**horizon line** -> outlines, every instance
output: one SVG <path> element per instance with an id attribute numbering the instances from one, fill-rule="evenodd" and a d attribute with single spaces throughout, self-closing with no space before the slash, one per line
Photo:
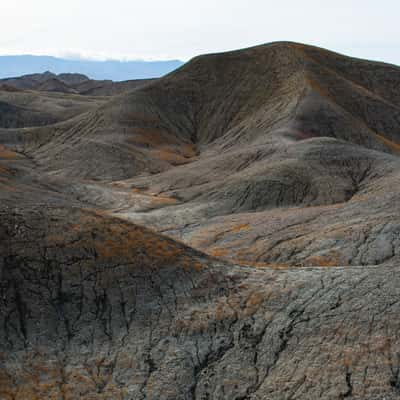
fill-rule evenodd
<path id="1" fill-rule="evenodd" d="M 43 54 L 19 53 L 11 54 L 13 53 L 5 53 L 0 55 L 0 57 L 38 57 L 36 58 L 44 57 L 58 59 L 66 61 L 74 61 L 78 62 L 82 61 L 89 62 L 119 62 L 123 63 L 134 62 L 141 62 L 145 63 L 154 62 L 180 62 L 184 63 L 185 60 L 177 58 L 157 58 L 123 57 L 119 58 L 115 57 L 90 56 L 86 56 L 88 57 L 76 55 L 76 56 Z"/>

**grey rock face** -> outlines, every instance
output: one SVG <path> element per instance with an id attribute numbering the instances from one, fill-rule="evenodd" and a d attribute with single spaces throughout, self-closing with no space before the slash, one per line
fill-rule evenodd
<path id="1" fill-rule="evenodd" d="M 1 347 L 0 396 L 6 399 L 46 398 L 197 399 L 344 399 L 398 398 L 399 311 L 400 279 L 397 266 L 283 270 L 245 268 L 221 264 L 172 241 L 135 226 L 90 212 L 54 209 L 44 212 L 35 211 L 2 215 L 0 338 Z"/>

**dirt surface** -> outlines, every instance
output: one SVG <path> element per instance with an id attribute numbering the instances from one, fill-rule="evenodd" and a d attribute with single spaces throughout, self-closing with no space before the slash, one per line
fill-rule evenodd
<path id="1" fill-rule="evenodd" d="M 1 92 L 0 119 L 10 121 L 10 114 L 27 123 L 3 125 L 0 137 L 0 399 L 205 399 L 400 399 L 399 271 L 400 253 L 400 67 L 347 57 L 321 49 L 293 43 L 275 43 L 239 51 L 198 57 L 167 76 L 111 97 L 9 88 Z M 37 124 L 8 107 L 21 107 L 42 104 Z M 64 85 L 85 85 L 80 76 L 63 77 Z M 62 87 L 47 78 L 45 87 Z"/>

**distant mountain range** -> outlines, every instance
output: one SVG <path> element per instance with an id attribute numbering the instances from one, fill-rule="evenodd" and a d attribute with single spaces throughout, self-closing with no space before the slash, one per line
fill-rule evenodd
<path id="1" fill-rule="evenodd" d="M 0 56 L 0 78 L 14 77 L 28 74 L 41 73 L 47 71 L 51 71 L 57 74 L 68 73 L 77 73 L 84 74 L 93 79 L 100 80 L 107 80 L 119 81 L 135 79 L 143 79 L 160 77 L 172 71 L 181 66 L 183 62 L 178 60 L 156 61 L 125 61 L 109 60 L 105 61 L 83 60 L 72 60 L 46 56 L 19 55 L 15 56 Z"/>
<path id="2" fill-rule="evenodd" d="M 83 74 L 75 73 L 67 73 L 55 74 L 49 71 L 42 73 L 31 74 L 15 77 L 0 79 L 0 92 L 9 92 L 13 93 L 20 92 L 21 96 L 23 91 L 53 92 L 85 95 L 88 96 L 109 96 L 118 94 L 138 87 L 153 81 L 153 79 L 139 79 L 115 82 L 111 80 L 94 80 Z"/>

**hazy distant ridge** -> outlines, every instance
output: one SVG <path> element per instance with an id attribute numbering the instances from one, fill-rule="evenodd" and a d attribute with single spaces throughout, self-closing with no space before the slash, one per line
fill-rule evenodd
<path id="1" fill-rule="evenodd" d="M 143 79 L 163 76 L 168 73 L 181 66 L 183 62 L 178 60 L 156 61 L 121 61 L 111 60 L 105 61 L 83 60 L 71 60 L 47 56 L 19 55 L 21 56 L 0 56 L 0 78 L 12 77 L 35 73 L 39 73 L 47 71 L 51 71 L 57 74 L 71 72 L 84 74 L 93 79 L 110 79 L 116 81 L 135 79 Z"/>

